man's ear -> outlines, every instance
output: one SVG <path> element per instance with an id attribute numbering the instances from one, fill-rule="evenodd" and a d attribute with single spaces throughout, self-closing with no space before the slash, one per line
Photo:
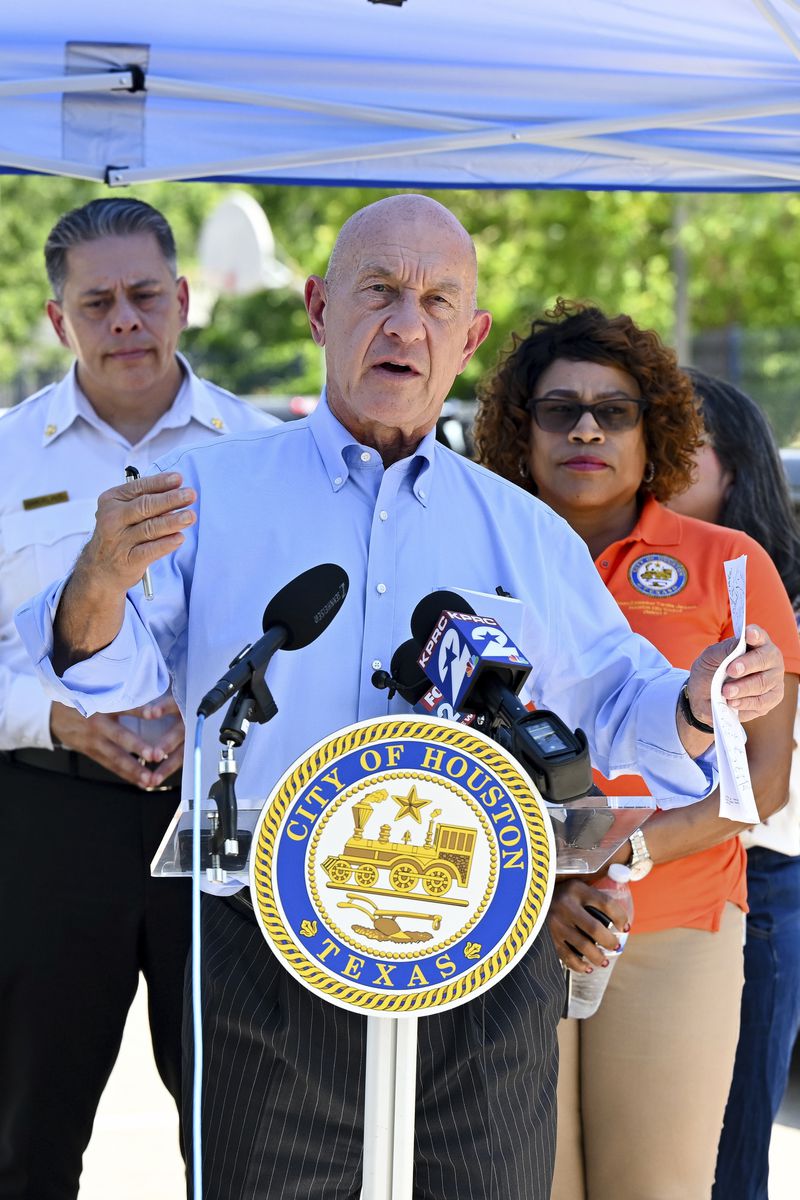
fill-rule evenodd
<path id="1" fill-rule="evenodd" d="M 66 348 L 71 349 L 65 327 L 65 322 L 63 312 L 61 306 L 56 300 L 51 299 L 46 302 L 46 313 L 55 332 L 60 343 Z"/>
<path id="2" fill-rule="evenodd" d="M 311 275 L 306 282 L 304 292 L 304 297 L 312 335 L 315 343 L 321 347 L 325 346 L 325 312 L 327 301 L 327 287 L 326 282 L 321 276 Z"/>
<path id="3" fill-rule="evenodd" d="M 464 370 L 478 348 L 487 337 L 492 325 L 492 316 L 487 310 L 476 310 L 475 314 L 470 325 L 464 347 L 462 360 L 458 370 L 458 375 Z"/>
<path id="4" fill-rule="evenodd" d="M 189 300 L 189 287 L 187 279 L 181 275 L 176 282 L 176 292 L 181 320 L 181 328 L 185 329 L 188 322 Z"/>

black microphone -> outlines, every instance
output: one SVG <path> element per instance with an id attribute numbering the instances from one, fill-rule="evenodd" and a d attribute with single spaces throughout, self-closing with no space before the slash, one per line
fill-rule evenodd
<path id="1" fill-rule="evenodd" d="M 526 711 L 517 696 L 531 668 L 520 651 L 507 661 L 494 657 L 490 664 L 481 662 L 481 647 L 478 653 L 472 656 L 478 669 L 469 676 L 469 683 L 459 702 L 459 708 L 468 711 L 486 710 L 495 717 L 501 714 L 508 723 L 520 717 Z M 448 590 L 439 590 L 429 594 L 418 603 L 411 618 L 412 632 L 421 649 L 420 662 L 430 681 L 436 686 L 442 685 L 441 675 L 432 660 L 445 622 L 441 614 L 447 611 L 475 617 L 475 610 L 462 596 Z M 498 626 L 496 635 L 505 644 L 516 650 L 511 641 Z"/>
<path id="2" fill-rule="evenodd" d="M 430 681 L 418 663 L 419 644 L 412 638 L 401 644 L 394 652 L 390 666 L 390 671 L 376 670 L 372 677 L 373 686 L 379 689 L 389 689 L 389 699 L 396 693 L 413 707 L 431 687 Z"/>
<path id="3" fill-rule="evenodd" d="M 468 710 L 487 711 L 495 720 L 500 719 L 504 725 L 511 725 L 529 712 L 516 695 L 526 676 L 513 664 L 493 661 L 490 667 L 474 673 L 467 689 L 460 702 L 460 708 Z M 428 658 L 427 678 L 437 686 L 441 683 L 440 673 L 433 668 L 431 641 L 437 630 L 443 611 L 475 615 L 475 611 L 463 597 L 449 590 L 437 590 L 424 597 L 417 605 L 411 617 L 412 634 L 422 650 L 421 658 Z"/>
<path id="4" fill-rule="evenodd" d="M 418 662 L 435 688 L 462 712 L 476 713 L 480 722 L 488 722 L 489 732 L 524 766 L 544 796 L 553 802 L 565 802 L 587 794 L 592 782 L 587 740 L 581 729 L 573 732 L 553 713 L 543 710 L 529 711 L 517 695 L 532 668 L 530 663 L 493 617 L 478 617 L 464 599 L 453 592 L 439 591 L 426 596 L 416 607 L 411 622 L 415 639 L 423 645 Z M 444 616 L 446 612 L 460 615 Z"/>
<path id="5" fill-rule="evenodd" d="M 214 713 L 235 693 L 248 684 L 257 670 L 267 664 L 278 649 L 293 650 L 304 648 L 320 636 L 335 617 L 346 597 L 349 585 L 347 573 L 338 565 L 328 563 L 316 566 L 302 573 L 285 585 L 267 605 L 262 622 L 264 634 L 254 645 L 246 647 L 231 664 L 230 668 L 204 696 L 197 710 L 197 715 L 207 717 Z"/>
<path id="6" fill-rule="evenodd" d="M 451 611 L 468 614 L 474 614 L 474 610 L 465 599 L 456 593 L 445 589 L 439 589 L 422 598 L 415 608 L 410 621 L 412 635 L 421 648 L 428 640 L 443 611 Z"/>

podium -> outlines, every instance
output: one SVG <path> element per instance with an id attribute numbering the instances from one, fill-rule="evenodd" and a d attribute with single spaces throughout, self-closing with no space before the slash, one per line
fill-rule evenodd
<path id="1" fill-rule="evenodd" d="M 237 852 L 215 857 L 211 846 L 218 819 L 216 805 L 208 800 L 200 811 L 200 875 L 226 892 L 249 886 L 258 923 L 274 954 L 304 985 L 332 1003 L 367 1016 L 363 1200 L 408 1200 L 412 1197 L 417 1024 L 421 1016 L 467 1001 L 498 981 L 532 942 L 543 924 L 556 876 L 594 875 L 655 808 L 651 798 L 587 796 L 567 804 L 547 804 L 513 758 L 489 738 L 449 721 L 413 718 L 373 718 L 342 730 L 315 746 L 287 770 L 266 801 L 237 798 Z M 162 877 L 191 875 L 193 810 L 178 810 L 153 860 L 152 874 Z"/>
<path id="2" fill-rule="evenodd" d="M 543 804 L 553 828 L 556 852 L 556 877 L 596 875 L 632 833 L 647 821 L 656 808 L 652 797 L 590 795 L 565 805 Z M 264 806 L 263 799 L 238 800 L 239 857 L 213 872 L 208 845 L 218 820 L 216 806 L 212 803 L 204 806 L 201 813 L 201 860 L 206 880 L 234 889 L 250 886 L 249 853 Z M 151 874 L 155 877 L 191 877 L 193 810 L 181 807 L 175 814 L 152 861 Z"/>

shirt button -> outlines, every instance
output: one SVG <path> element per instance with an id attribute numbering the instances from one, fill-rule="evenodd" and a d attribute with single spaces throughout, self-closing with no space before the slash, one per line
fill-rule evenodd
<path id="1" fill-rule="evenodd" d="M 338 486 L 339 485 L 341 485 L 343 480 L 341 476 L 337 476 L 334 480 L 334 484 Z"/>
<path id="2" fill-rule="evenodd" d="M 385 583 L 379 583 L 376 587 L 377 593 L 381 595 L 385 593 L 387 589 Z"/>
<path id="3" fill-rule="evenodd" d="M 366 463 L 371 461 L 371 456 L 367 451 L 363 451 L 360 456 L 362 462 Z"/>
<path id="4" fill-rule="evenodd" d="M 601 561 L 600 566 L 603 568 L 608 568 L 609 564 L 608 561 L 605 560 Z"/>
<path id="5" fill-rule="evenodd" d="M 388 518 L 388 513 L 386 510 L 382 510 L 379 514 L 380 521 L 386 521 Z"/>
<path id="6" fill-rule="evenodd" d="M 377 659 L 372 661 L 372 669 L 377 670 L 381 668 L 382 664 L 381 660 Z"/>
<path id="7" fill-rule="evenodd" d="M 421 489 L 420 489 L 418 493 L 420 499 L 425 499 L 426 495 L 426 494 L 425 490 Z"/>

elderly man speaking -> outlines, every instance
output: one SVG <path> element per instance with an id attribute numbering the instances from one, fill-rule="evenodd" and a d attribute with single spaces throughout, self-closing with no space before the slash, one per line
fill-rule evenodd
<path id="1" fill-rule="evenodd" d="M 408 635 L 409 617 L 420 598 L 436 587 L 463 587 L 518 596 L 530 610 L 533 699 L 589 732 L 593 761 L 607 776 L 637 767 L 662 804 L 688 803 L 709 791 L 712 778 L 701 762 L 711 738 L 688 723 L 677 703 L 687 677 L 631 632 L 598 577 L 582 541 L 550 510 L 512 485 L 436 444 L 433 430 L 447 392 L 490 330 L 490 315 L 476 308 L 476 259 L 471 239 L 449 211 L 426 196 L 404 195 L 380 201 L 353 215 L 339 236 L 326 277 L 307 280 L 306 300 L 312 334 L 327 356 L 327 394 L 306 420 L 172 456 L 158 463 L 160 474 L 108 490 L 100 499 L 96 529 L 70 578 L 19 611 L 19 628 L 53 695 L 85 711 L 128 708 L 173 684 L 184 711 L 191 714 L 218 671 L 259 627 L 265 600 L 294 576 L 322 561 L 340 562 L 350 577 L 350 596 L 325 636 L 297 652 L 276 657 L 269 672 L 280 713 L 247 747 L 240 774 L 239 794 L 263 795 L 298 754 L 344 724 L 408 707 L 371 686 L 371 677 Z M 207 895 L 203 903 L 206 1066 L 204 1177 L 208 1197 L 236 1200 L 342 1200 L 359 1194 L 362 1149 L 365 1019 L 327 1004 L 293 980 L 265 945 L 247 898 Z M 556 1027 L 564 996 L 561 971 L 549 936 L 543 932 L 519 965 L 483 996 L 421 1022 L 414 1195 L 439 1200 L 547 1200 L 555 1143 Z M 745 720 L 767 711 L 780 698 L 782 657 L 761 629 L 750 627 L 748 652 L 734 664 L 724 692 Z M 705 650 L 688 677 L 690 713 L 709 721 L 711 676 L 729 646 Z M 156 598 L 145 606 L 137 584 L 149 566 Z"/>

